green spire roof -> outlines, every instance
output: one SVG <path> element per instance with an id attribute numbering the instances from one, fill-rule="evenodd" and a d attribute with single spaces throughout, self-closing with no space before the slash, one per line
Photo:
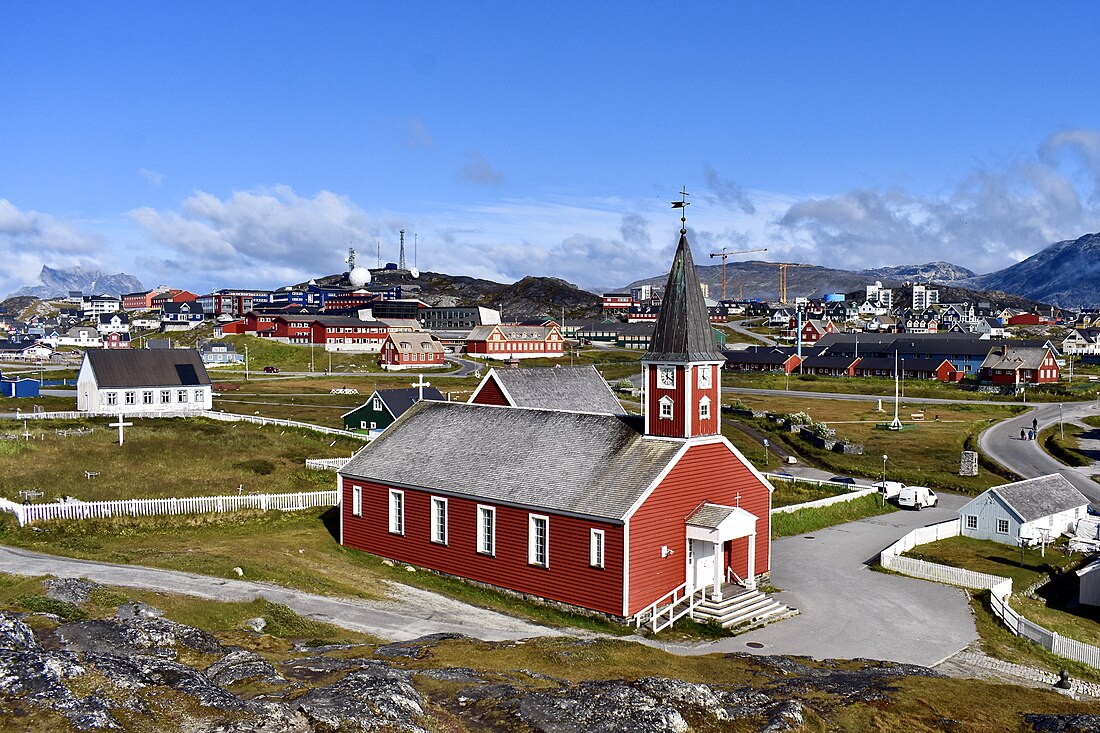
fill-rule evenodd
<path id="1" fill-rule="evenodd" d="M 681 229 L 681 235 L 664 292 L 659 314 L 650 347 L 642 359 L 648 361 L 686 362 L 709 361 L 724 361 L 724 357 L 718 352 L 700 285 L 685 232 Z"/>

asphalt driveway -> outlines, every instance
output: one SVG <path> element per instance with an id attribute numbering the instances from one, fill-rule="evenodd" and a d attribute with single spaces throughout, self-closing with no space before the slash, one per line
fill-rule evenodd
<path id="1" fill-rule="evenodd" d="M 773 585 L 785 590 L 774 597 L 800 610 L 800 615 L 739 636 L 693 648 L 665 646 L 678 653 L 743 652 L 810 656 L 816 658 L 869 658 L 932 666 L 961 650 L 978 637 L 964 591 L 949 586 L 873 571 L 867 565 L 880 551 L 912 529 L 956 517 L 955 509 L 965 504 L 965 497 L 941 494 L 939 507 L 919 511 L 905 510 L 825 529 L 806 535 L 781 539 L 773 542 Z"/>

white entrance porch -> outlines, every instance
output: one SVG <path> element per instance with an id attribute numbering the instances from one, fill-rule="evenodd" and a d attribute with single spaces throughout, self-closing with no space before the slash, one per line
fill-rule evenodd
<path id="1" fill-rule="evenodd" d="M 690 590 L 712 586 L 711 598 L 716 601 L 721 601 L 723 597 L 722 588 L 728 577 L 732 577 L 745 587 L 755 589 L 755 565 L 757 517 L 745 509 L 706 503 L 701 506 L 686 520 L 686 535 L 688 544 L 687 581 Z M 726 542 L 748 537 L 748 565 L 745 579 L 737 578 L 725 562 L 724 549 Z"/>

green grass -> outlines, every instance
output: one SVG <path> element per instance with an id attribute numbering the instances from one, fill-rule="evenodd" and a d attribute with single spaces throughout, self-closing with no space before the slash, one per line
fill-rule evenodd
<path id="1" fill-rule="evenodd" d="M 132 420 L 134 426 L 126 429 L 124 446 L 118 446 L 117 431 L 108 427 L 106 417 L 65 421 L 42 421 L 29 424 L 34 440 L 0 441 L 0 496 L 20 502 L 19 490 L 30 489 L 44 492 L 41 501 L 53 501 L 64 493 L 86 501 L 131 498 L 184 497 L 204 495 L 236 494 L 242 485 L 245 492 L 271 493 L 327 489 L 334 487 L 333 473 L 305 469 L 305 459 L 347 456 L 363 445 L 361 441 L 304 430 L 205 420 L 200 418 L 176 419 L 154 418 Z M 59 428 L 92 427 L 92 434 L 63 436 L 56 432 Z M 23 423 L 0 422 L 0 432 L 22 434 Z M 87 480 L 84 471 L 98 472 L 100 476 Z"/>
<path id="2" fill-rule="evenodd" d="M 730 418 L 765 434 L 772 444 L 782 446 L 802 461 L 837 474 L 875 480 L 882 477 L 882 454 L 888 455 L 887 475 L 889 479 L 974 495 L 1005 481 L 985 464 L 975 477 L 958 476 L 961 451 L 970 449 L 978 433 L 994 422 L 1019 413 L 1023 407 L 977 404 L 923 406 L 912 403 L 904 404 L 901 413 L 904 422 L 916 427 L 898 432 L 878 429 L 878 425 L 888 421 L 893 413 L 877 412 L 875 403 L 825 399 L 808 400 L 776 395 L 737 395 L 729 398 L 740 400 L 748 408 L 782 414 L 804 411 L 815 421 L 825 423 L 836 431 L 838 438 L 863 446 L 863 455 L 847 455 L 816 448 L 779 425 L 760 418 Z M 723 433 L 759 468 L 763 468 L 763 449 L 757 441 L 724 427 Z M 912 421 L 909 415 L 923 411 L 924 421 Z M 771 460 L 773 470 L 779 470 L 773 453 Z"/>
<path id="3" fill-rule="evenodd" d="M 0 397 L 0 412 L 7 413 L 15 413 L 19 411 L 26 413 L 32 413 L 37 409 L 49 412 L 75 411 L 77 407 L 76 393 L 74 389 L 72 397 L 47 395 L 31 398 L 22 398 Z"/>
<path id="4" fill-rule="evenodd" d="M 906 554 L 912 557 L 946 565 L 1009 578 L 1013 579 L 1013 591 L 1019 592 L 1053 572 L 1060 572 L 1079 561 L 1063 555 L 1056 548 L 1048 547 L 1044 557 L 1038 548 L 1024 548 L 1022 554 L 1020 547 L 960 536 L 920 545 Z"/>
<path id="5" fill-rule="evenodd" d="M 772 537 L 776 538 L 799 535 L 848 522 L 897 511 L 897 507 L 889 503 L 883 504 L 878 495 L 868 495 L 850 501 L 834 504 L 826 507 L 801 509 L 793 512 L 773 514 L 771 518 Z"/>
<path id="6" fill-rule="evenodd" d="M 820 486 L 816 482 L 804 481 L 785 481 L 776 479 L 772 481 L 775 490 L 772 495 L 772 508 L 804 503 L 847 493 L 846 489 L 828 485 Z"/>
<path id="7" fill-rule="evenodd" d="M 1065 437 L 1061 438 L 1062 432 L 1057 425 L 1042 429 L 1037 437 L 1045 451 L 1054 458 L 1067 465 L 1077 467 L 1091 466 L 1094 461 L 1091 457 L 1081 452 L 1078 447 L 1078 441 L 1086 431 L 1078 425 L 1068 424 L 1063 426 Z"/>

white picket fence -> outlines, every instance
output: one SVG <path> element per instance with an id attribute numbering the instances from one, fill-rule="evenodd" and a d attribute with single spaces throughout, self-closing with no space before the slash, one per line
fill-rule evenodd
<path id="1" fill-rule="evenodd" d="M 956 519 L 913 530 L 880 553 L 880 563 L 883 567 L 908 576 L 974 589 L 990 591 L 990 604 L 995 615 L 1016 635 L 1030 640 L 1056 655 L 1100 668 L 1100 648 L 1072 639 L 1068 639 L 1025 618 L 1010 607 L 1009 600 L 1012 594 L 1012 579 L 901 556 L 915 546 L 960 535 L 960 521 Z"/>
<path id="2" fill-rule="evenodd" d="M 120 517 L 160 516 L 231 512 L 250 509 L 264 511 L 272 510 L 293 511 L 325 506 L 335 506 L 338 502 L 338 492 L 333 489 L 309 492 L 265 494 L 249 494 L 200 497 L 98 501 L 89 502 L 71 501 L 46 504 L 19 504 L 0 497 L 0 511 L 13 512 L 21 526 L 37 522 L 56 520 L 75 520 Z"/>
<path id="3" fill-rule="evenodd" d="M 375 436 L 292 420 L 207 410 L 179 410 L 144 414 L 140 413 L 126 414 L 126 418 L 178 418 L 201 417 L 219 421 L 236 422 L 246 422 L 261 425 L 270 425 L 304 429 L 321 433 L 353 438 L 369 442 Z M 20 412 L 19 419 L 80 419 L 92 417 L 105 417 L 118 418 L 118 412 L 90 412 L 68 411 L 66 412 Z"/>
<path id="4" fill-rule="evenodd" d="M 337 472 L 344 467 L 347 463 L 351 461 L 354 456 L 345 458 L 315 459 L 307 459 L 305 462 L 306 468 L 316 470 L 327 470 Z"/>

